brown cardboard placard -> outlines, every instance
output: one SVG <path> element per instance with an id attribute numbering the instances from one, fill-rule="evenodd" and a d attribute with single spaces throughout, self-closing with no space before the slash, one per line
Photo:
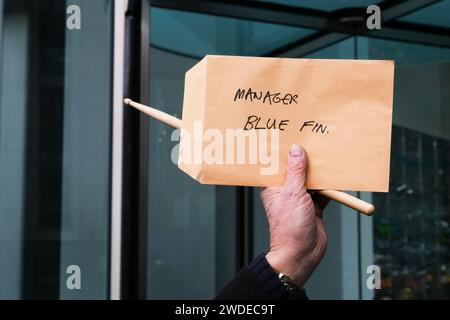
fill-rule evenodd
<path id="1" fill-rule="evenodd" d="M 273 186 L 282 185 L 285 179 L 286 159 L 290 145 L 297 143 L 302 145 L 306 151 L 309 163 L 306 185 L 308 189 L 324 189 L 387 192 L 389 188 L 389 173 L 392 115 L 394 62 L 384 60 L 341 60 L 269 58 L 208 55 L 186 73 L 179 164 L 181 169 L 202 183 L 213 184 L 251 186 Z M 268 155 L 279 160 L 276 171 L 274 163 L 250 162 L 252 146 L 248 143 L 243 150 L 239 151 L 237 140 L 228 147 L 227 130 L 243 135 L 255 132 L 260 134 L 256 149 L 259 155 L 262 140 L 272 147 Z M 213 155 L 215 160 L 205 160 L 201 155 L 194 159 L 197 145 L 197 153 Z M 230 149 L 234 151 L 233 159 L 226 159 Z M 240 156 L 246 161 L 236 161 Z M 206 138 L 204 132 L 211 132 Z M 273 143 L 278 138 L 279 144 Z"/>

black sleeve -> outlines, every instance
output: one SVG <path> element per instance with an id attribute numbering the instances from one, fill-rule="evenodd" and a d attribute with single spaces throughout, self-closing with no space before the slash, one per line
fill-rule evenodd
<path id="1" fill-rule="evenodd" d="M 215 299 L 218 300 L 308 300 L 307 296 L 303 294 L 299 296 L 291 296 L 287 290 L 286 290 L 278 277 L 278 275 L 271 267 L 267 261 L 264 254 L 262 254 L 255 259 L 250 265 L 240 271 L 218 294 Z"/>

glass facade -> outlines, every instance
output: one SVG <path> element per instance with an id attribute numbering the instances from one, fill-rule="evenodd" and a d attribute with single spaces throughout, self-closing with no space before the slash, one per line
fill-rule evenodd
<path id="1" fill-rule="evenodd" d="M 394 122 L 392 141 L 391 193 L 353 193 L 358 196 L 375 204 L 377 211 L 373 218 L 362 216 L 340 205 L 332 204 L 327 209 L 324 218 L 330 239 L 327 254 L 306 286 L 312 299 L 409 299 L 448 298 L 448 223 L 450 210 L 448 200 L 448 129 L 448 69 L 449 49 L 358 36 L 337 42 L 303 56 L 307 58 L 342 59 L 393 59 L 396 63 Z M 252 35 L 278 33 L 288 35 L 292 31 L 291 41 L 312 35 L 311 29 L 303 29 L 266 24 L 261 24 L 250 21 L 182 11 L 151 8 L 151 59 L 150 76 L 152 104 L 163 108 L 180 117 L 181 111 L 184 73 L 207 53 L 214 54 L 263 55 L 290 42 L 280 42 L 276 39 L 264 38 L 264 51 L 252 44 Z M 249 228 L 240 250 L 230 245 L 226 251 L 236 258 L 243 250 L 247 261 L 268 249 L 268 227 L 257 189 L 249 189 L 246 200 L 251 202 L 250 206 L 242 204 L 251 212 L 246 218 Z M 166 211 L 181 211 L 172 208 L 177 200 L 170 198 L 160 209 L 154 206 L 149 210 L 150 246 L 156 246 L 152 242 L 168 247 L 186 238 L 176 233 L 178 221 Z M 365 4 L 358 2 L 301 1 L 273 1 L 273 3 L 330 11 Z M 173 270 L 154 260 L 149 262 L 149 292 L 155 291 L 161 293 L 170 281 L 170 272 L 162 279 L 155 272 L 160 269 Z M 169 154 L 172 145 L 167 137 L 170 133 L 165 126 L 150 120 L 150 149 L 154 149 L 153 141 L 166 146 L 165 154 Z M 368 268 L 374 264 L 380 266 L 382 273 L 382 290 L 368 290 L 366 283 Z M 225 219 L 233 216 L 233 207 L 220 213 L 213 208 L 200 213 L 187 203 L 183 207 L 190 215 L 204 214 L 203 219 L 225 215 Z M 164 161 L 155 160 L 156 167 L 150 166 L 150 172 L 160 189 L 162 179 L 172 174 L 161 171 L 161 167 L 171 166 L 168 155 Z M 223 278 L 231 278 L 229 266 L 216 265 L 211 257 L 205 264 Z M 161 219 L 167 222 L 166 235 L 152 236 L 152 219 Z M 434 5 L 405 16 L 404 20 L 427 16 Z M 181 172 L 175 173 L 197 188 L 211 188 L 200 185 Z M 236 232 L 236 227 L 222 225 L 231 239 Z M 158 190 L 153 201 L 166 198 L 163 191 Z M 196 234 L 196 227 L 185 224 L 187 233 Z M 191 291 L 186 292 L 188 298 L 197 296 Z M 448 1 L 442 1 L 440 7 L 448 5 Z M 196 248 L 194 252 L 201 254 L 202 249 Z M 150 294 L 149 299 L 159 296 Z M 184 43 L 184 37 L 191 40 Z M 174 179 L 168 179 L 171 185 Z"/>
<path id="2" fill-rule="evenodd" d="M 374 205 L 378 208 L 374 220 L 374 245 L 375 263 L 379 265 L 383 271 L 383 289 L 376 292 L 376 299 L 448 299 L 450 295 L 450 227 L 450 174 L 450 126 L 448 122 L 450 114 L 450 49 L 440 48 L 381 40 L 361 39 L 368 45 L 364 57 L 372 59 L 394 59 L 396 63 L 396 79 L 394 103 L 394 124 L 392 136 L 390 193 L 386 194 L 373 194 Z"/>
<path id="3" fill-rule="evenodd" d="M 151 13 L 150 26 L 152 47 L 185 56 L 190 56 L 200 60 L 207 54 L 253 55 L 258 56 L 289 43 L 298 38 L 307 36 L 312 34 L 315 30 L 309 29 L 244 20 L 181 11 L 152 8 Z"/>
<path id="4" fill-rule="evenodd" d="M 438 1 L 437 3 L 418 11 L 412 13 L 400 18 L 400 21 L 411 22 L 416 23 L 420 23 L 431 26 L 438 26 L 450 27 L 450 19 L 448 19 L 448 12 L 450 12 L 450 1 Z"/>
<path id="5" fill-rule="evenodd" d="M 71 1 L 49 0 L 30 1 L 5 0 L 1 2 L 0 98 L 0 299 L 71 299 L 108 298 L 108 284 L 110 151 L 110 116 L 112 37 L 112 1 Z M 66 27 L 66 7 L 70 4 L 82 7 L 82 30 L 70 30 Z M 83 287 L 79 290 L 68 290 L 67 281 L 75 268 L 81 272 Z"/>
<path id="6" fill-rule="evenodd" d="M 235 231 L 234 222 L 234 213 L 236 208 L 234 188 L 201 185 L 179 170 L 171 158 L 177 159 L 177 135 L 174 130 L 158 122 L 149 120 L 149 173 L 148 256 L 147 260 L 148 270 L 148 297 L 156 299 L 207 299 L 213 297 L 218 287 L 234 274 L 235 268 L 233 253 L 235 245 L 233 241 Z M 188 57 L 181 57 L 152 47 L 151 51 L 150 75 L 151 79 L 150 98 L 151 105 L 158 106 L 162 110 L 178 117 L 181 117 L 184 83 L 184 73 L 199 60 Z M 191 275 L 179 278 L 174 276 L 183 272 Z M 152 34 L 162 31 L 155 27 Z"/>

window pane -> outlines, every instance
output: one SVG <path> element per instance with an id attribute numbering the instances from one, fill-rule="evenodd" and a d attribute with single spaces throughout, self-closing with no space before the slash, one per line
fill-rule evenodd
<path id="1" fill-rule="evenodd" d="M 419 23 L 429 25 L 439 26 L 443 27 L 450 28 L 450 21 L 449 17 L 450 7 L 450 0 L 444 0 L 432 5 L 428 6 L 424 8 L 412 13 L 401 18 L 399 20 L 408 22 Z"/>
<path id="2" fill-rule="evenodd" d="M 392 136 L 390 192 L 388 194 L 374 193 L 373 198 L 377 211 L 374 217 L 375 247 L 375 263 L 381 267 L 382 275 L 382 290 L 377 290 L 375 298 L 410 299 L 448 299 L 450 295 L 450 244 L 449 240 L 450 202 L 450 113 L 450 49 L 439 48 L 388 41 L 362 38 L 361 42 L 366 44 L 367 50 L 361 53 L 364 58 L 396 59 L 394 106 L 394 126 Z"/>
<path id="3" fill-rule="evenodd" d="M 149 175 L 148 260 L 148 281 L 147 294 L 150 299 L 211 299 L 215 294 L 234 274 L 236 266 L 235 255 L 235 188 L 230 187 L 202 185 L 177 168 L 177 141 L 171 141 L 174 130 L 150 118 L 149 123 Z M 184 73 L 196 63 L 197 59 L 153 47 L 150 51 L 150 101 L 153 106 L 181 118 L 184 86 Z M 156 15 L 160 15 L 164 10 L 150 9 L 152 22 L 150 41 L 166 36 L 169 43 L 176 44 L 175 51 L 184 52 L 186 41 L 179 41 L 180 34 L 172 30 L 167 23 L 157 23 Z M 209 34 L 199 33 L 188 24 L 182 32 L 186 34 L 194 34 L 199 48 L 198 52 L 202 52 L 207 44 L 216 43 Z M 172 23 L 184 22 L 182 13 L 175 19 Z M 170 158 L 173 151 L 175 163 Z"/>
<path id="4" fill-rule="evenodd" d="M 155 8 L 153 8 L 151 19 L 151 45 L 157 48 L 169 50 L 183 55 L 194 56 L 199 59 L 208 54 L 262 55 L 293 41 L 311 34 L 315 30 L 250 21 L 208 15 Z"/>
<path id="5" fill-rule="evenodd" d="M 109 177 L 110 129 L 111 27 L 112 2 L 107 0 L 86 0 L 72 1 L 48 0 L 31 1 L 23 0 L 3 0 L 2 4 L 0 68 L 0 298 L 24 298 L 45 299 L 68 298 L 107 298 L 108 258 Z M 81 10 L 81 30 L 66 28 L 66 10 L 69 5 L 78 5 Z M 71 273 L 81 270 L 80 289 L 69 290 L 66 281 L 71 274 L 65 272 L 74 264 Z"/>

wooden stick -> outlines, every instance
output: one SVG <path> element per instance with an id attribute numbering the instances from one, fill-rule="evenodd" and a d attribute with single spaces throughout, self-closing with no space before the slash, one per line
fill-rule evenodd
<path id="1" fill-rule="evenodd" d="M 181 128 L 182 124 L 182 120 L 179 119 L 159 110 L 139 103 L 135 102 L 130 99 L 126 98 L 128 99 L 124 99 L 124 103 L 135 108 L 151 117 L 160 121 L 174 128 Z"/>
<path id="2" fill-rule="evenodd" d="M 369 216 L 372 215 L 375 209 L 373 205 L 358 198 L 346 193 L 341 191 L 331 190 L 316 190 L 316 192 L 325 196 L 328 198 L 338 202 L 361 213 Z M 174 128 L 182 128 L 182 120 L 181 120 L 166 113 L 156 109 L 133 101 L 127 98 L 123 100 L 125 104 L 133 107 L 155 119 L 156 119 Z"/>
<path id="3" fill-rule="evenodd" d="M 341 191 L 331 190 L 319 190 L 318 193 L 325 196 L 330 199 L 334 200 L 342 204 L 363 214 L 370 216 L 374 213 L 375 207 L 371 204 L 351 195 Z"/>

